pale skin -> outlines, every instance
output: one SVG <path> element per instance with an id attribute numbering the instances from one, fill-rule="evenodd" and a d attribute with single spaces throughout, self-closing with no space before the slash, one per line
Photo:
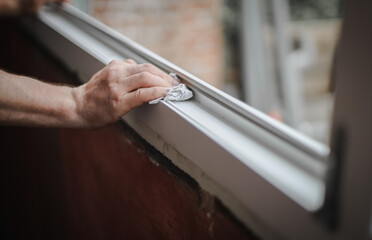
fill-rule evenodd
<path id="1" fill-rule="evenodd" d="M 129 59 L 124 61 L 116 60 L 112 61 L 105 67 L 92 76 L 87 83 L 77 87 L 52 85 L 29 77 L 16 75 L 0 70 L 0 124 L 6 125 L 77 128 L 98 128 L 116 122 L 133 108 L 160 97 L 164 97 L 170 88 L 178 84 L 174 79 L 151 64 L 139 64 Z M 38 10 L 46 0 L 23 0 L 38 2 Z M 0 0 L 0 10 L 2 5 L 9 0 Z"/>
<path id="2" fill-rule="evenodd" d="M 10 125 L 38 126 L 51 127 L 86 128 L 95 128 L 104 126 L 115 122 L 128 112 L 133 108 L 157 98 L 165 96 L 169 88 L 177 84 L 171 77 L 152 65 L 148 64 L 137 64 L 132 60 L 128 60 L 124 61 L 114 60 L 104 68 L 95 74 L 87 83 L 77 87 L 59 86 L 46 83 L 28 77 L 13 75 L 0 70 L 0 123 Z"/>

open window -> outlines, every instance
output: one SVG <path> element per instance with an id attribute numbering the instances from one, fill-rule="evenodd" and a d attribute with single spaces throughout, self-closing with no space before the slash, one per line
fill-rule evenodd
<path id="1" fill-rule="evenodd" d="M 324 232 L 324 224 L 312 217 L 321 212 L 321 219 L 329 220 L 326 216 L 333 215 L 336 210 L 329 207 L 337 202 L 340 175 L 342 173 L 338 160 L 343 156 L 340 152 L 344 143 L 343 130 L 337 135 L 331 155 L 330 148 L 273 119 L 264 113 L 201 80 L 193 75 L 98 21 L 67 4 L 61 7 L 53 6 L 46 7 L 37 17 L 24 21 L 24 25 L 71 70 L 77 73 L 82 82 L 86 81 L 97 71 L 113 59 L 124 59 L 131 58 L 138 62 L 149 62 L 167 72 L 173 72 L 193 90 L 195 96 L 192 100 L 185 102 L 162 102 L 155 106 L 145 105 L 122 117 L 139 135 L 166 156 L 175 164 L 198 181 L 202 187 L 214 194 L 241 220 L 262 236 L 273 237 L 282 237 L 294 239 L 308 233 L 315 238 L 329 236 L 330 232 Z M 243 1 L 242 9 L 250 12 L 259 1 Z M 270 2 L 279 15 L 282 10 L 275 0 Z M 354 225 L 340 230 L 339 234 L 353 230 Z M 371 87 L 369 82 L 363 93 L 367 94 Z M 247 91 L 257 88 L 263 89 L 262 86 L 252 86 Z M 247 29 L 257 28 L 259 25 L 251 25 Z M 339 130 L 336 123 L 334 132 L 338 134 Z M 366 114 L 365 119 L 371 119 L 370 114 Z M 248 58 L 252 56 L 247 52 L 244 56 Z M 365 200 L 369 203 L 363 207 L 368 208 L 371 201 Z M 293 226 L 301 226 L 301 229 L 293 229 Z M 361 222 L 364 231 L 366 222 Z M 257 45 L 261 42 L 252 39 Z M 253 23 L 247 20 L 247 25 Z M 341 81 L 337 83 L 343 86 Z M 248 66 L 243 69 L 252 68 Z"/>
<path id="2" fill-rule="evenodd" d="M 340 0 L 322 1 L 285 0 L 275 1 L 205 1 L 201 3 L 197 1 L 170 1 L 159 4 L 130 1 L 92 1 L 76 0 L 72 3 L 90 15 L 187 71 L 204 81 L 314 139 L 327 145 L 333 99 L 332 64 L 341 26 L 344 2 Z"/>

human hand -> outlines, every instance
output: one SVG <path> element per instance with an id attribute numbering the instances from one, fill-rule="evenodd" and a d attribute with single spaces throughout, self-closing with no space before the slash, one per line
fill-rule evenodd
<path id="1" fill-rule="evenodd" d="M 98 72 L 85 84 L 73 89 L 73 94 L 76 104 L 76 112 L 80 122 L 83 127 L 92 128 L 100 127 L 114 122 L 118 120 L 133 108 L 142 104 L 160 97 L 164 97 L 170 88 L 178 84 L 176 80 L 150 64 L 138 64 L 131 60 L 121 61 L 115 60 L 110 62 L 107 66 Z"/>

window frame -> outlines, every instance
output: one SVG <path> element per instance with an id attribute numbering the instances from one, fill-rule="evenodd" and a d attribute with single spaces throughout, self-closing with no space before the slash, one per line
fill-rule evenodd
<path id="1" fill-rule="evenodd" d="M 261 236 L 271 238 L 297 238 L 307 232 L 313 236 L 324 236 L 324 226 L 311 217 L 324 207 L 327 192 L 331 186 L 327 182 L 332 161 L 329 147 L 317 142 L 278 122 L 240 101 L 213 87 L 87 15 L 67 4 L 62 4 L 62 8 L 53 5 L 43 9 L 36 17 L 26 19 L 22 24 L 71 70 L 77 73 L 82 82 L 86 82 L 90 77 L 113 59 L 122 59 L 131 58 L 140 63 L 149 62 L 167 72 L 173 72 L 192 89 L 195 97 L 189 102 L 162 102 L 154 106 L 145 105 L 135 109 L 123 117 L 124 121 L 144 139 L 172 161 L 176 165 L 195 179 L 202 187 L 216 196 L 246 225 Z M 293 226 L 303 226 L 294 230 Z"/>

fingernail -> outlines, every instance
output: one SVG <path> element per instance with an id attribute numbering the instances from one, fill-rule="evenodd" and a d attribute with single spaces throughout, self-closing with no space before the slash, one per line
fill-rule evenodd
<path id="1" fill-rule="evenodd" d="M 167 87 L 163 89 L 167 90 L 165 91 L 168 92 L 172 89 L 169 87 Z"/>

